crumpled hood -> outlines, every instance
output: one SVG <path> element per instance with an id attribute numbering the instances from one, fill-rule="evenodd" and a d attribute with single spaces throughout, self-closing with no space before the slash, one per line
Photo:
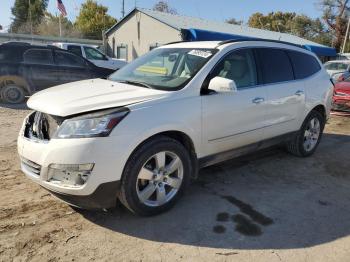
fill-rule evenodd
<path id="1" fill-rule="evenodd" d="M 39 92 L 32 96 L 27 103 L 29 108 L 45 113 L 62 117 L 96 110 L 124 106 L 150 100 L 158 99 L 165 96 L 168 92 L 114 82 L 112 81 L 100 79 L 94 79 L 70 83 L 53 87 Z"/>

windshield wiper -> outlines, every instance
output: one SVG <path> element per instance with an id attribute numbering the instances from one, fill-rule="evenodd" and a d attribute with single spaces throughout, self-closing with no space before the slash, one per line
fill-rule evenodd
<path id="1" fill-rule="evenodd" d="M 121 80 L 123 81 L 118 81 L 116 82 L 128 84 L 135 85 L 148 88 L 151 89 L 153 89 L 153 87 L 148 84 L 142 82 L 127 80 Z"/>

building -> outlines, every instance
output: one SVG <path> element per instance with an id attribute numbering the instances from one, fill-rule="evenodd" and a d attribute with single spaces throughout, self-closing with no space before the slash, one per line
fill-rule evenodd
<path id="1" fill-rule="evenodd" d="M 158 46 L 171 42 L 180 41 L 223 40 L 246 37 L 267 39 L 284 41 L 303 46 L 308 49 L 314 52 L 324 59 L 328 57 L 336 56 L 336 50 L 290 34 L 276 32 L 252 28 L 245 26 L 234 25 L 222 22 L 210 21 L 198 18 L 177 15 L 140 8 L 135 8 L 122 19 L 106 32 L 106 51 L 109 56 L 130 61 L 149 51 Z"/>

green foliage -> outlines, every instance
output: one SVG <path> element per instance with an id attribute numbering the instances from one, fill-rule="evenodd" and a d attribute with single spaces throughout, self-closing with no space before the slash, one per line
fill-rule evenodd
<path id="1" fill-rule="evenodd" d="M 33 31 L 35 34 L 36 28 L 40 23 L 45 13 L 48 4 L 48 0 L 15 0 L 14 5 L 11 10 L 13 17 L 13 21 L 10 28 L 10 31 L 16 33 L 31 33 L 30 13 L 31 14 Z M 30 1 L 30 6 L 29 4 Z"/>
<path id="2" fill-rule="evenodd" d="M 273 31 L 284 33 L 289 33 L 313 41 L 326 45 L 331 45 L 331 37 L 328 30 L 325 27 L 325 26 L 320 19 L 313 19 L 305 15 L 297 15 L 296 13 L 288 12 L 272 12 L 266 15 L 259 13 L 255 13 L 249 18 L 248 25 L 251 27 Z"/>
<path id="3" fill-rule="evenodd" d="M 45 15 L 37 29 L 39 35 L 54 36 L 60 36 L 59 27 L 59 17 L 55 16 L 50 13 L 46 12 Z M 62 36 L 67 37 L 81 37 L 82 35 L 75 27 L 72 22 L 65 17 L 61 17 Z"/>
<path id="4" fill-rule="evenodd" d="M 154 4 L 153 10 L 156 11 L 167 13 L 173 14 L 177 14 L 177 13 L 176 9 L 173 8 L 169 6 L 168 2 L 163 0 L 158 1 L 155 5 Z"/>
<path id="5" fill-rule="evenodd" d="M 116 19 L 107 14 L 108 8 L 102 5 L 97 4 L 97 2 L 92 0 L 87 0 L 82 6 L 79 14 L 76 20 L 75 25 L 78 30 L 82 33 L 84 37 L 94 39 L 102 39 L 102 32 L 108 29 L 114 25 L 117 21 Z"/>

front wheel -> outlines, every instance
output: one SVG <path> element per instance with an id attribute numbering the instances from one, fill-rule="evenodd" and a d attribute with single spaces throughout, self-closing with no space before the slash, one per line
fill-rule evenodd
<path id="1" fill-rule="evenodd" d="M 304 121 L 302 126 L 296 135 L 292 140 L 287 143 L 287 150 L 291 153 L 297 156 L 304 157 L 310 156 L 314 153 L 320 142 L 323 132 L 325 124 L 325 119 L 323 115 L 319 112 L 314 110 L 308 115 Z"/>
<path id="2" fill-rule="evenodd" d="M 146 216 L 159 214 L 171 208 L 180 197 L 189 183 L 192 170 L 190 156 L 188 152 L 184 146 L 176 140 L 166 137 L 157 137 L 140 146 L 131 156 L 126 165 L 123 173 L 121 186 L 120 199 L 125 206 L 135 214 Z"/>

